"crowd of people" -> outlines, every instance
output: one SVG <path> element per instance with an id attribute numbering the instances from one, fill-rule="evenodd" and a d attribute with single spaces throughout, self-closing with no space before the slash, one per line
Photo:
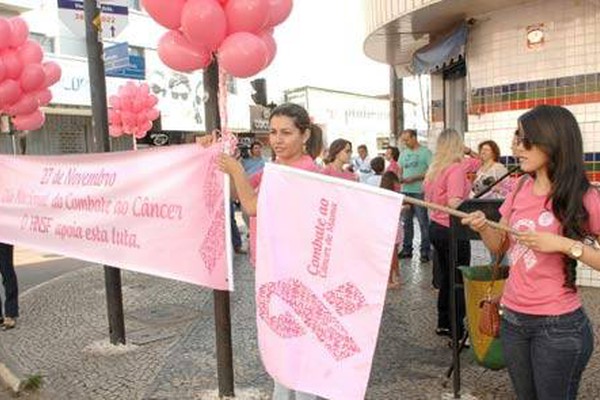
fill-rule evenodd
<path id="1" fill-rule="evenodd" d="M 518 399 L 576 399 L 580 378 L 593 350 L 593 331 L 580 300 L 574 278 L 577 260 L 600 270 L 600 192 L 591 185 L 585 173 L 581 132 L 575 118 L 567 109 L 557 106 L 538 106 L 520 117 L 511 148 L 520 165 L 520 177 L 499 162 L 499 145 L 490 139 L 480 143 L 477 152 L 465 147 L 461 133 L 448 128 L 438 135 L 434 153 L 419 143 L 416 131 L 408 129 L 399 134 L 404 150 L 389 145 L 384 155 L 370 158 L 366 145 L 358 145 L 356 157 L 352 157 L 352 143 L 345 139 L 335 140 L 327 150 L 323 167 L 315 161 L 323 154 L 321 131 L 314 128 L 306 111 L 299 105 L 285 104 L 274 109 L 270 119 L 271 129 L 269 140 L 274 153 L 274 162 L 289 166 L 400 192 L 407 196 L 456 209 L 468 198 L 505 199 L 500 209 L 502 222 L 512 233 L 491 228 L 485 215 L 477 210 L 461 221 L 480 234 L 486 246 L 495 254 L 509 254 L 510 273 L 504 293 L 499 301 L 502 308 L 501 340 L 509 374 Z M 414 220 L 416 216 L 421 232 L 420 263 L 431 261 L 433 247 L 439 273 L 436 334 L 449 337 L 451 321 L 449 309 L 450 287 L 450 218 L 448 214 L 418 206 L 403 205 L 388 283 L 389 288 L 399 287 L 398 258 L 413 258 Z M 243 209 L 254 218 L 261 173 L 249 176 L 234 158 L 223 155 L 219 167 L 231 176 Z M 315 399 L 312 394 L 295 392 L 275 382 L 274 399 Z M 458 265 L 470 265 L 469 241 L 458 242 Z M 464 297 L 460 296 L 456 322 L 460 333 L 466 329 Z"/>

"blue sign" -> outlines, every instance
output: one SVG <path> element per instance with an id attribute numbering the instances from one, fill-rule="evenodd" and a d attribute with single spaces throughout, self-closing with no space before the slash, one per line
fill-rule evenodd
<path id="1" fill-rule="evenodd" d="M 125 68 L 119 70 L 115 70 L 110 72 L 106 71 L 106 76 L 122 78 L 141 80 L 145 80 L 145 61 L 144 57 L 129 55 L 129 66 Z"/>
<path id="2" fill-rule="evenodd" d="M 119 35 L 124 30 L 128 23 L 128 17 L 129 13 L 128 6 L 128 0 L 101 0 L 101 11 L 102 37 L 105 39 L 112 39 Z M 84 11 L 83 0 L 57 0 L 59 18 L 76 36 L 85 37 Z"/>
<path id="3" fill-rule="evenodd" d="M 129 66 L 129 46 L 127 42 L 123 42 L 104 49 L 105 72 L 111 72 L 116 70 L 120 70 Z"/>

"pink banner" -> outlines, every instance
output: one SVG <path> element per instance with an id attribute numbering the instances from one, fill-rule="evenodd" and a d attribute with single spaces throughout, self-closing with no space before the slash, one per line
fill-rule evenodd
<path id="1" fill-rule="evenodd" d="M 217 146 L 206 149 L 198 145 L 181 145 L 133 152 L 56 156 L 0 156 L 0 241 L 57 253 L 80 259 L 223 290 L 232 289 L 230 251 L 226 250 L 225 227 L 229 207 L 225 207 L 224 176 L 216 167 L 215 159 L 221 149 Z"/>
<path id="2" fill-rule="evenodd" d="M 257 321 L 260 350 L 265 367 L 274 379 L 287 387 L 331 399 L 364 399 L 377 339 L 400 212 L 402 197 L 394 192 L 285 167 L 269 164 L 265 169 L 259 194 L 256 282 Z"/>

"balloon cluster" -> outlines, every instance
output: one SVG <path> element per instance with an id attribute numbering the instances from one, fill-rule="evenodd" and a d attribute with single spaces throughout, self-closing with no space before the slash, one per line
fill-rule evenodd
<path id="1" fill-rule="evenodd" d="M 159 117 L 159 111 L 155 107 L 158 102 L 158 98 L 150 93 L 149 85 L 145 84 L 137 85 L 131 81 L 118 88 L 118 95 L 112 95 L 109 99 L 109 103 L 112 108 L 108 110 L 109 126 L 109 134 L 114 137 L 118 137 L 124 134 L 129 134 L 133 135 L 137 138 L 143 138 L 152 127 L 152 122 Z"/>
<path id="2" fill-rule="evenodd" d="M 29 30 L 27 23 L 18 17 L 8 19 L 0 18 L 0 112 L 11 116 L 13 124 L 16 130 L 36 130 L 42 127 L 45 121 L 45 117 L 39 107 L 47 105 L 51 101 L 52 97 L 49 87 L 60 80 L 61 72 L 60 66 L 54 62 L 42 62 L 44 54 L 40 44 L 28 38 Z"/>
<path id="3" fill-rule="evenodd" d="M 156 22 L 170 30 L 161 37 L 158 46 L 158 54 L 163 63 L 176 71 L 189 72 L 207 67 L 211 62 L 213 53 L 216 53 L 221 67 L 230 75 L 241 78 L 253 76 L 268 66 L 275 57 L 276 45 L 273 35 L 273 28 L 288 17 L 292 9 L 292 0 L 142 0 L 145 9 Z"/>

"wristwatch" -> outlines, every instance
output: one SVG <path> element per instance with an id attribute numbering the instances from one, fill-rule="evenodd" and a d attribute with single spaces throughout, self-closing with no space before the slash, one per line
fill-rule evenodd
<path id="1" fill-rule="evenodd" d="M 583 254 L 584 245 L 582 242 L 578 241 L 574 241 L 574 242 L 569 249 L 568 254 L 571 258 L 578 260 Z"/>

